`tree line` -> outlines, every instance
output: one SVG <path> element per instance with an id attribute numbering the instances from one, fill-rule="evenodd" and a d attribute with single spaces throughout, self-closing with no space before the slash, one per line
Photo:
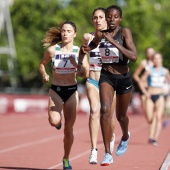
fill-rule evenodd
<path id="1" fill-rule="evenodd" d="M 123 13 L 123 19 L 121 23 L 121 26 L 130 28 L 132 32 L 138 55 L 138 59 L 136 63 L 130 63 L 132 74 L 137 65 L 145 56 L 145 50 L 148 46 L 152 46 L 163 54 L 163 60 L 164 66 L 170 69 L 170 65 L 168 64 L 170 60 L 169 56 L 170 52 L 169 44 L 170 40 L 170 34 L 169 29 L 170 21 L 170 17 L 168 17 L 168 12 L 170 8 L 170 1 L 162 0 L 127 0 L 129 1 L 121 0 L 72 0 L 43 0 L 39 1 L 31 0 L 15 0 L 10 9 L 17 55 L 17 62 L 16 75 L 19 88 L 34 88 L 45 89 L 50 86 L 50 82 L 45 85 L 43 85 L 41 76 L 38 70 L 39 63 L 44 54 L 45 50 L 42 46 L 42 40 L 44 37 L 47 30 L 51 27 L 56 27 L 61 21 L 70 20 L 76 23 L 77 27 L 77 36 L 75 40 L 76 45 L 80 46 L 82 42 L 82 35 L 86 32 L 90 32 L 94 31 L 91 19 L 91 16 L 94 9 L 98 7 L 103 7 L 105 8 L 113 4 L 121 6 Z M 10 86 L 9 80 L 6 79 L 4 86 Z M 49 63 L 48 72 L 51 75 L 50 65 Z M 80 77 L 77 81 L 83 81 Z"/>

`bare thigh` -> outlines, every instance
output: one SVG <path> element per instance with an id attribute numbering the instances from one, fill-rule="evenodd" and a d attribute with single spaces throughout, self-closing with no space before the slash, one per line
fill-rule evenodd
<path id="1" fill-rule="evenodd" d="M 155 110 L 156 116 L 158 119 L 162 119 L 162 118 L 164 111 L 164 105 L 165 103 L 163 95 L 162 97 L 161 95 L 157 101 L 156 100 L 155 106 Z"/>
<path id="2" fill-rule="evenodd" d="M 64 113 L 65 123 L 65 127 L 71 128 L 71 126 L 72 128 L 75 122 L 76 116 L 78 109 L 78 103 L 79 101 L 78 96 L 78 92 L 76 91 L 77 92 L 73 92 L 75 93 L 71 95 L 73 96 L 69 96 L 71 97 L 64 103 L 63 111 Z"/>
<path id="3" fill-rule="evenodd" d="M 57 94 L 52 90 L 50 88 L 49 95 L 49 105 L 48 109 L 49 121 L 54 123 L 57 124 L 58 124 L 58 123 L 61 119 L 61 115 L 63 107 L 63 103 L 62 99 L 57 95 L 59 94 Z"/>
<path id="4" fill-rule="evenodd" d="M 146 98 L 146 107 L 145 105 L 146 112 L 146 116 L 149 123 L 151 123 L 153 119 L 153 117 L 155 105 L 151 99 L 152 98 Z"/>
<path id="5" fill-rule="evenodd" d="M 99 91 L 94 85 L 87 82 L 86 85 L 87 92 L 87 96 L 89 101 L 91 112 L 99 114 L 100 112 L 100 104 Z"/>

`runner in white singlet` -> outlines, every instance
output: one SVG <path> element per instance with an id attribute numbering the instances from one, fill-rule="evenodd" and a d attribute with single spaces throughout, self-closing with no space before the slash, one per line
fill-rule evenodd
<path id="1" fill-rule="evenodd" d="M 122 9 L 115 5 L 111 5 L 105 10 L 106 18 L 108 29 L 104 30 L 96 31 L 95 37 L 93 39 L 88 45 L 83 44 L 80 50 L 79 57 L 83 57 L 86 53 L 95 48 L 99 45 L 102 61 L 102 66 L 101 75 L 99 81 L 99 91 L 101 107 L 101 115 L 100 119 L 103 138 L 105 148 L 105 152 L 104 157 L 101 163 L 101 166 L 107 166 L 113 163 L 113 158 L 112 154 L 110 150 L 110 140 L 112 135 L 111 130 L 110 112 L 112 105 L 113 98 L 116 90 L 116 116 L 119 123 L 121 127 L 122 133 L 122 137 L 119 144 L 117 148 L 116 155 L 119 156 L 123 155 L 127 149 L 130 137 L 130 132 L 128 132 L 128 128 L 129 120 L 127 115 L 127 111 L 131 96 L 132 90 L 132 81 L 130 71 L 128 64 L 129 60 L 135 62 L 137 58 L 136 50 L 131 32 L 129 28 L 123 28 L 119 25 L 122 19 Z"/>
<path id="2" fill-rule="evenodd" d="M 87 79 L 86 84 L 87 94 L 90 106 L 89 127 L 91 143 L 91 153 L 89 159 L 89 163 L 92 164 L 97 164 L 98 161 L 97 156 L 97 147 L 98 135 L 100 124 L 100 108 L 99 87 L 99 82 L 100 74 L 102 66 L 101 57 L 99 49 L 99 44 L 98 47 L 94 49 L 89 52 L 89 61 L 90 69 L 89 76 Z M 105 9 L 100 7 L 94 10 L 92 16 L 92 21 L 96 31 L 101 30 L 107 29 L 107 24 L 105 18 Z M 113 152 L 114 146 L 115 137 L 114 130 L 114 121 L 113 116 L 115 104 L 115 97 L 113 100 L 111 112 L 110 117 L 112 124 L 111 129 L 112 127 L 110 146 L 111 153 Z M 88 44 L 94 37 L 95 36 L 95 32 L 91 33 L 85 33 L 83 37 L 83 42 L 84 44 Z M 80 57 L 78 61 L 81 61 Z"/>
<path id="3" fill-rule="evenodd" d="M 141 82 L 140 76 L 141 77 L 145 71 L 149 70 L 150 67 L 153 66 L 152 57 L 155 52 L 154 48 L 150 47 L 148 47 L 147 49 L 146 47 L 145 53 L 146 59 L 144 59 L 140 62 L 135 71 L 133 74 L 133 80 L 136 82 L 139 89 L 138 90 L 141 97 L 142 107 L 144 113 L 145 119 L 146 117 L 147 122 L 149 122 L 148 117 L 147 113 L 146 115 L 145 106 L 146 96 L 143 94 L 140 88 L 140 84 L 142 83 L 146 83 L 144 84 L 146 89 L 147 85 L 147 81 L 145 82 Z"/>
<path id="4" fill-rule="evenodd" d="M 44 46 L 50 46 L 46 50 L 44 55 L 39 65 L 39 70 L 42 76 L 44 82 L 49 82 L 49 76 L 45 69 L 47 64 L 51 61 L 52 73 L 51 87 L 49 91 L 49 100 L 48 109 L 49 123 L 54 127 L 60 130 L 62 123 L 62 112 L 65 120 L 64 127 L 64 147 L 63 166 L 63 170 L 72 170 L 72 166 L 70 165 L 69 158 L 70 153 L 71 149 L 74 139 L 73 130 L 73 126 L 75 122 L 78 108 L 78 96 L 77 87 L 76 72 L 77 68 L 72 64 L 70 59 L 73 58 L 77 60 L 78 55 L 79 51 L 79 47 L 74 45 L 74 39 L 76 36 L 77 29 L 75 24 L 70 21 L 66 21 L 58 28 L 56 27 L 49 29 L 44 40 Z M 85 60 L 82 62 L 88 64 Z"/>

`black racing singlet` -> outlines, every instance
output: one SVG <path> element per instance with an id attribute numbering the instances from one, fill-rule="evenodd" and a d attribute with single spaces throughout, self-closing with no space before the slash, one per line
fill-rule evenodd
<path id="1" fill-rule="evenodd" d="M 103 38 L 101 41 L 99 48 L 100 50 L 102 61 L 103 64 L 110 64 L 108 63 L 112 64 L 113 63 L 117 65 L 127 65 L 129 61 L 127 57 L 122 54 L 114 45 L 110 43 L 105 39 Z M 122 38 L 122 37 L 121 33 L 123 29 L 121 26 L 120 28 L 116 34 L 116 35 L 112 38 L 124 47 L 126 47 L 125 41 Z"/>

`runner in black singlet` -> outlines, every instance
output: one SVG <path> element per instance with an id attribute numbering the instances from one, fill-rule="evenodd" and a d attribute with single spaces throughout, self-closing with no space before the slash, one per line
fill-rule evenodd
<path id="1" fill-rule="evenodd" d="M 86 54 L 89 51 L 97 47 L 100 42 L 99 50 L 100 50 L 102 61 L 102 67 L 101 74 L 99 82 L 99 90 L 101 106 L 101 127 L 105 149 L 104 159 L 101 163 L 101 166 L 107 166 L 111 163 L 113 163 L 113 159 L 110 150 L 110 141 L 112 136 L 111 127 L 111 112 L 110 112 L 113 100 L 113 97 L 116 90 L 116 115 L 121 127 L 123 135 L 117 149 L 116 154 L 119 156 L 123 155 L 127 149 L 128 144 L 130 135 L 128 131 L 128 126 L 129 120 L 126 114 L 130 102 L 132 90 L 132 80 L 130 72 L 128 65 L 129 60 L 135 62 L 137 58 L 136 49 L 133 40 L 131 32 L 129 28 L 122 28 L 119 24 L 122 19 L 122 12 L 121 8 L 115 5 L 110 5 L 106 10 L 106 18 L 108 29 L 104 31 L 100 31 L 96 32 L 94 39 L 90 43 L 89 45 L 82 45 L 79 55 L 82 56 Z"/>

